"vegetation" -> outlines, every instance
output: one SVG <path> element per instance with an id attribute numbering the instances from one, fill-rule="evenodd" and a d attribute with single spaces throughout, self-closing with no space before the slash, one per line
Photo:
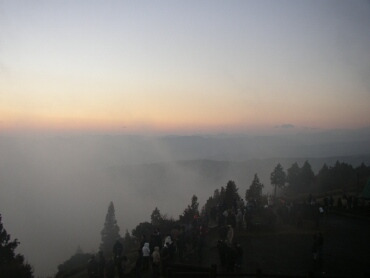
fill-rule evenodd
<path id="1" fill-rule="evenodd" d="M 182 222 L 188 224 L 193 220 L 195 215 L 199 215 L 199 211 L 198 209 L 199 205 L 197 196 L 195 195 L 194 194 L 191 200 L 191 204 L 184 210 L 183 214 L 179 216 L 180 222 Z"/>
<path id="2" fill-rule="evenodd" d="M 285 173 L 283 168 L 280 163 L 275 167 L 275 168 L 273 172 L 272 172 L 270 176 L 271 186 L 272 184 L 275 188 L 275 192 L 274 195 L 276 198 L 276 193 L 277 187 L 281 189 L 285 186 L 286 180 L 286 173 Z"/>
<path id="3" fill-rule="evenodd" d="M 272 172 L 270 176 L 271 185 L 275 188 L 275 196 L 277 189 L 282 190 L 280 193 L 298 196 L 303 196 L 308 193 L 316 193 L 316 195 L 335 192 L 339 193 L 343 191 L 347 188 L 356 186 L 362 189 L 370 175 L 370 167 L 363 164 L 354 169 L 351 165 L 337 161 L 333 167 L 324 164 L 316 176 L 309 162 L 305 161 L 301 168 L 298 163 L 294 163 L 285 171 L 279 162 Z M 182 215 L 180 215 L 178 221 L 162 213 L 156 206 L 150 217 L 151 222 L 144 222 L 140 223 L 132 230 L 131 235 L 127 229 L 125 235 L 121 240 L 123 242 L 126 254 L 136 250 L 142 235 L 149 236 L 156 228 L 166 233 L 179 224 L 187 224 L 192 222 L 195 215 L 199 215 L 199 204 L 197 196 L 193 195 L 191 199 L 191 203 L 186 207 Z M 218 205 L 223 205 L 227 207 L 231 207 L 235 200 L 241 200 L 235 181 L 229 180 L 225 186 L 214 191 L 213 196 L 209 197 L 201 211 L 201 215 L 209 215 L 212 209 Z M 110 203 L 102 232 L 102 242 L 100 248 L 106 255 L 110 253 L 115 240 L 120 237 L 113 203 Z M 85 269 L 86 263 L 91 255 L 87 254 L 77 253 L 58 267 L 59 271 L 57 277 L 68 277 L 77 273 Z M 257 208 L 262 208 L 267 202 L 267 198 L 261 193 L 264 186 L 260 181 L 257 172 L 245 194 L 245 200 L 254 203 Z"/>
<path id="4" fill-rule="evenodd" d="M 231 207 L 234 201 L 240 199 L 240 197 L 238 193 L 238 189 L 236 186 L 235 182 L 233 180 L 229 180 L 226 186 L 226 188 L 223 194 L 223 203 L 227 205 L 227 207 Z"/>
<path id="5" fill-rule="evenodd" d="M 104 228 L 101 232 L 101 236 L 102 242 L 100 245 L 100 250 L 107 256 L 111 256 L 113 253 L 112 247 L 117 239 L 120 239 L 120 235 L 119 233 L 120 229 L 117 223 L 117 221 L 115 217 L 115 211 L 113 202 L 112 201 L 109 205 L 104 224 Z"/>
<path id="6" fill-rule="evenodd" d="M 289 193 L 298 194 L 315 192 L 320 193 L 341 189 L 344 193 L 347 189 L 356 187 L 360 191 L 365 185 L 367 180 L 370 175 L 370 168 L 363 163 L 356 168 L 351 165 L 337 161 L 334 166 L 327 166 L 325 163 L 319 171 L 317 175 L 314 174 L 308 161 L 307 160 L 301 168 L 295 162 L 291 167 L 287 169 L 286 180 L 287 185 L 284 192 Z"/>
<path id="7" fill-rule="evenodd" d="M 249 189 L 247 189 L 246 193 L 245 198 L 247 201 L 255 204 L 257 208 L 263 207 L 262 206 L 262 190 L 264 186 L 260 181 L 256 173 L 254 177 L 254 178 L 251 185 L 250 185 Z"/>
<path id="8" fill-rule="evenodd" d="M 91 258 L 91 254 L 77 253 L 76 253 L 63 263 L 58 266 L 58 271 L 56 275 L 56 278 L 65 278 L 73 276 L 80 272 L 85 270 L 88 260 Z"/>
<path id="9" fill-rule="evenodd" d="M 23 255 L 15 253 L 15 250 L 20 243 L 17 239 L 11 240 L 10 236 L 4 228 L 2 222 L 2 217 L 0 213 L 0 273 L 2 278 L 30 278 L 34 277 L 33 274 L 33 270 L 31 266 L 27 263 L 26 263 Z"/>

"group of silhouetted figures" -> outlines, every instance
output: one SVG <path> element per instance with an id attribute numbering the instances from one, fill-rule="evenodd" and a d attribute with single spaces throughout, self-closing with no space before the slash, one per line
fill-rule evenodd
<path id="1" fill-rule="evenodd" d="M 162 237 L 161 232 L 157 229 L 151 234 L 149 239 L 144 235 L 142 236 L 133 269 L 130 269 L 131 275 L 135 275 L 135 277 L 141 277 L 150 274 L 154 278 L 161 277 L 160 273 L 164 275 L 169 264 L 176 262 L 181 263 L 184 259 L 184 254 L 190 250 L 195 251 L 200 263 L 203 257 L 202 255 L 205 238 L 208 232 L 208 224 L 196 215 L 193 222 L 188 225 L 174 227 L 166 237 Z M 98 254 L 98 259 L 92 256 L 87 265 L 87 271 L 90 278 L 94 277 L 104 278 L 114 278 L 116 273 L 120 278 L 125 276 L 128 271 L 128 259 L 126 255 L 123 255 L 123 246 L 118 238 L 113 247 L 113 257 L 106 261 L 101 250 Z"/>
<path id="2" fill-rule="evenodd" d="M 243 250 L 240 244 L 235 241 L 233 243 L 233 230 L 232 226 L 228 225 L 227 226 L 223 226 L 219 228 L 220 239 L 217 244 L 217 247 L 219 254 L 221 265 L 221 267 L 225 269 L 228 273 L 232 273 L 235 271 L 239 271 L 241 268 L 243 254 Z"/>
<path id="3" fill-rule="evenodd" d="M 127 256 L 123 255 L 123 246 L 121 242 L 117 239 L 113 247 L 113 256 L 107 262 L 102 251 L 99 251 L 97 260 L 94 255 L 91 258 L 88 262 L 87 266 L 88 278 L 97 278 L 95 277 L 104 278 L 104 277 L 111 278 L 115 277 L 116 268 L 119 277 L 123 277 L 128 261 Z"/>
<path id="4" fill-rule="evenodd" d="M 184 254 L 192 252 L 192 261 L 197 260 L 197 264 L 201 264 L 203 259 L 203 252 L 208 232 L 208 223 L 218 223 L 219 239 L 217 243 L 217 247 L 221 269 L 229 273 L 238 272 L 241 270 L 243 258 L 243 250 L 240 244 L 234 240 L 234 230 L 245 230 L 248 226 L 246 223 L 248 213 L 253 213 L 253 206 L 245 206 L 241 203 L 225 209 L 219 206 L 213 210 L 209 217 L 202 218 L 195 216 L 193 221 L 187 225 L 177 226 L 170 231 L 167 236 L 163 237 L 158 228 L 150 235 L 149 239 L 144 235 L 142 236 L 135 260 L 128 271 L 128 258 L 123 253 L 123 246 L 118 238 L 113 247 L 113 256 L 106 262 L 103 252 L 99 251 L 97 260 L 93 255 L 88 264 L 88 271 L 89 277 L 110 278 L 114 278 L 116 273 L 120 278 L 124 277 L 126 273 L 130 272 L 130 277 L 134 276 L 140 278 L 145 274 L 146 278 L 149 274 L 154 278 L 165 277 L 167 268 L 174 263 L 184 263 Z M 312 248 L 314 267 L 321 269 L 323 260 L 322 252 L 323 248 L 323 238 L 321 233 L 313 237 L 313 241 Z"/>

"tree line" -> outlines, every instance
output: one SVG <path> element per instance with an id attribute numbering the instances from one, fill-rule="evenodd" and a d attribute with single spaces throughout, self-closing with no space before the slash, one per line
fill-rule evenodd
<path id="1" fill-rule="evenodd" d="M 190 203 L 176 221 L 171 215 L 171 217 L 166 214 L 162 214 L 157 207 L 153 210 L 150 218 L 150 222 L 145 222 L 139 223 L 130 233 L 127 229 L 121 238 L 119 227 L 115 215 L 115 210 L 113 202 L 109 204 L 108 209 L 101 234 L 101 242 L 99 249 L 108 257 L 112 256 L 114 242 L 118 239 L 122 242 L 126 253 L 134 251 L 138 243 L 143 235 L 150 235 L 156 228 L 163 232 L 169 232 L 173 227 L 191 223 L 195 215 L 209 215 L 214 207 L 221 204 L 226 207 L 232 207 L 235 201 L 245 200 L 247 202 L 252 203 L 257 207 L 261 207 L 266 204 L 268 196 L 262 193 L 264 186 L 256 173 L 248 188 L 246 190 L 242 198 L 236 184 L 233 180 L 229 180 L 226 185 L 214 191 L 213 196 L 209 197 L 203 207 L 199 211 L 199 204 L 197 196 L 193 195 Z M 323 165 L 319 172 L 315 175 L 309 162 L 305 161 L 301 168 L 298 163 L 294 163 L 285 171 L 279 162 L 270 174 L 270 181 L 275 197 L 278 189 L 282 192 L 296 194 L 311 192 L 323 192 L 334 189 L 350 187 L 357 185 L 363 186 L 370 175 L 370 167 L 363 163 L 359 166 L 355 168 L 348 164 L 337 161 L 334 166 Z M 88 257 L 80 252 L 76 252 L 69 260 L 58 266 L 58 272 L 56 277 L 67 277 L 81 270 L 81 263 L 86 263 Z"/>

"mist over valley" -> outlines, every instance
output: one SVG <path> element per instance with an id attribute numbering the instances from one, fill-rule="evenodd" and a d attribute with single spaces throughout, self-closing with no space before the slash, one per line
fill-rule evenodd
<path id="1" fill-rule="evenodd" d="M 141 222 L 150 221 L 150 216 L 155 207 L 168 216 L 177 219 L 190 202 L 192 195 L 197 195 L 201 207 L 214 191 L 226 185 L 229 180 L 234 180 L 243 198 L 256 172 L 264 186 L 264 193 L 271 193 L 273 189 L 270 183 L 270 174 L 278 162 L 287 170 L 295 161 L 301 166 L 305 160 L 309 161 L 315 174 L 326 163 L 331 166 L 338 160 L 356 166 L 364 162 L 367 166 L 370 162 L 370 129 L 355 130 L 302 134 L 291 134 L 275 136 L 218 135 L 214 136 L 171 136 L 153 137 L 121 135 L 93 135 L 37 136 L 23 137 L 12 135 L 1 135 L 0 142 L 0 209 L 5 227 L 10 234 L 21 241 L 18 252 L 22 253 L 33 267 L 37 276 L 46 276 L 55 273 L 58 265 L 74 254 L 79 245 L 86 252 L 97 252 L 101 240 L 100 236 L 108 204 L 113 200 L 116 210 L 116 217 L 123 236 L 127 228 L 129 232 Z"/>

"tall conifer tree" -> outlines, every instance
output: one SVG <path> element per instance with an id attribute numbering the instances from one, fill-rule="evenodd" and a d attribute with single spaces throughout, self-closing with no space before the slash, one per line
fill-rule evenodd
<path id="1" fill-rule="evenodd" d="M 116 240 L 121 238 L 119 233 L 120 229 L 118 225 L 117 226 L 117 221 L 115 215 L 115 210 L 113 202 L 112 201 L 109 205 L 107 214 L 106 215 L 103 231 L 102 229 L 101 234 L 102 241 L 100 245 L 100 250 L 104 252 L 105 256 L 111 256 L 113 252 L 113 246 Z"/>
<path id="2" fill-rule="evenodd" d="M 276 199 L 276 195 L 277 187 L 282 188 L 285 186 L 286 180 L 286 173 L 285 173 L 283 168 L 279 162 L 270 176 L 271 183 L 274 187 L 275 189 L 275 193 L 274 195 Z"/>

